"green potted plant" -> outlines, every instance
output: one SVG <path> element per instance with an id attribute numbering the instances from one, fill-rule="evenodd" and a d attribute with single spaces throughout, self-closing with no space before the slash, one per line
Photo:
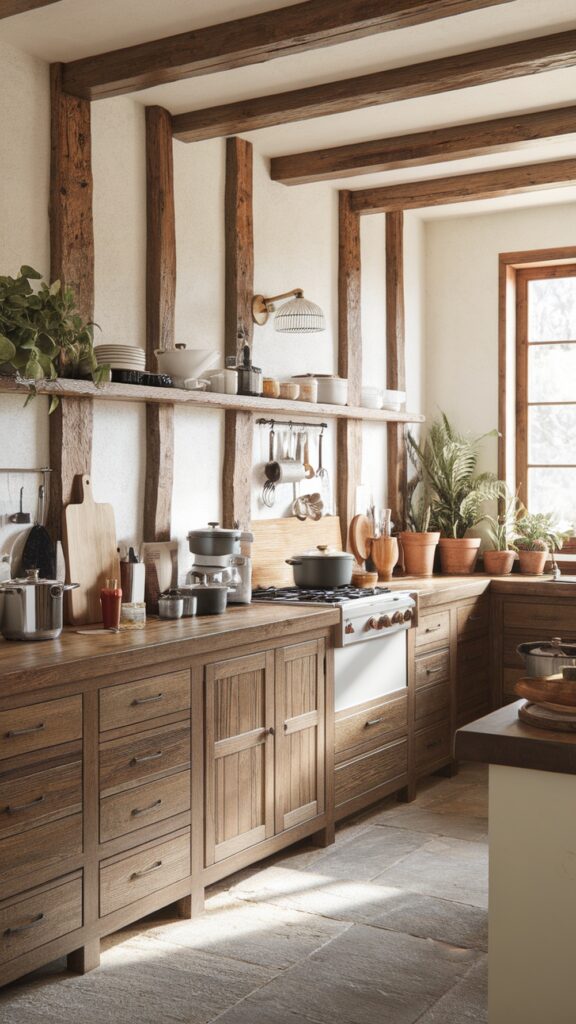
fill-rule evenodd
<path id="1" fill-rule="evenodd" d="M 432 494 L 431 509 L 431 526 L 442 533 L 439 542 L 442 572 L 453 574 L 469 574 L 474 572 L 481 538 L 468 536 L 469 531 L 482 520 L 484 502 L 496 499 L 504 492 L 504 484 L 491 473 L 476 473 L 480 442 L 486 437 L 496 435 L 496 430 L 476 438 L 470 438 L 458 433 L 443 412 L 440 418 L 432 423 L 423 446 L 417 444 L 413 436 L 407 435 L 412 456 Z"/>
<path id="2" fill-rule="evenodd" d="M 415 459 L 414 450 L 407 440 L 408 452 L 417 473 L 408 481 L 407 492 L 407 506 L 406 529 L 398 535 L 402 547 L 405 573 L 409 575 L 427 577 L 432 575 L 435 553 L 440 537 L 440 531 L 430 531 L 431 510 L 430 499 L 419 467 Z"/>
<path id="3" fill-rule="evenodd" d="M 563 543 L 570 535 L 571 531 L 563 532 L 555 525 L 552 513 L 530 513 L 524 510 L 517 523 L 518 532 L 515 543 L 518 554 L 521 574 L 542 575 L 549 554 L 560 549 Z"/>
<path id="4" fill-rule="evenodd" d="M 103 380 L 109 368 L 97 365 L 93 345 L 93 325 L 84 321 L 77 310 L 72 290 L 62 286 L 59 280 L 49 285 L 41 280 L 41 274 L 29 266 L 22 266 L 17 277 L 0 276 L 0 372 L 11 374 L 28 383 L 33 394 L 38 381 L 60 377 L 92 378 L 96 382 Z M 35 290 L 31 281 L 42 283 Z"/>
<path id="5" fill-rule="evenodd" d="M 495 516 L 485 515 L 482 520 L 487 523 L 487 538 L 492 547 L 484 550 L 483 554 L 484 570 L 491 575 L 507 575 L 511 573 L 516 555 L 514 547 L 518 529 L 518 517 L 522 506 L 517 496 L 508 494 L 504 501 L 500 512 Z"/>

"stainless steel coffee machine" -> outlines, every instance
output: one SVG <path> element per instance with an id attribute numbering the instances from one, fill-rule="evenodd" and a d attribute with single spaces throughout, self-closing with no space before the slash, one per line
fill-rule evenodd
<path id="1" fill-rule="evenodd" d="M 220 528 L 218 523 L 210 522 L 207 529 L 192 530 L 188 535 L 189 549 L 193 556 L 193 561 L 187 575 L 187 584 L 203 583 L 210 585 L 226 584 L 228 588 L 228 603 L 236 603 L 247 604 L 251 602 L 251 582 L 252 570 L 250 553 L 253 535 L 238 528 L 230 530 Z"/>

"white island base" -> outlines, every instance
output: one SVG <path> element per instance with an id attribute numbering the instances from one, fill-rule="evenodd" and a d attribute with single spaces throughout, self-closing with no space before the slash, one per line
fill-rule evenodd
<path id="1" fill-rule="evenodd" d="M 490 764 L 489 774 L 489 1024 L 576 1024 L 576 775 Z"/>

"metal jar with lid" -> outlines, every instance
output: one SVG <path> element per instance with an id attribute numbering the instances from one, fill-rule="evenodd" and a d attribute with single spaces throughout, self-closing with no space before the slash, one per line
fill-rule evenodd
<path id="1" fill-rule="evenodd" d="M 54 639 L 61 635 L 63 624 L 63 595 L 65 591 L 78 588 L 79 584 L 43 579 L 39 579 L 39 569 L 29 569 L 24 579 L 13 579 L 0 584 L 0 589 L 5 598 L 0 631 L 7 640 L 43 640 Z"/>

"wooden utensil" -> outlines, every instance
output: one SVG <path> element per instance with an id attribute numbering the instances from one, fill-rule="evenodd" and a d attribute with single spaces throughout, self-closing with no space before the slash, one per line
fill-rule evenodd
<path id="1" fill-rule="evenodd" d="M 349 531 L 349 540 L 351 549 L 357 562 L 361 565 L 365 562 L 370 553 L 370 548 L 372 540 L 372 524 L 369 518 L 364 515 L 355 515 L 351 521 Z"/>
<path id="2" fill-rule="evenodd" d="M 398 542 L 396 537 L 382 536 L 377 538 L 373 538 L 371 542 L 370 552 L 370 556 L 378 572 L 379 578 L 386 581 L 391 579 L 393 570 L 398 561 L 399 555 L 399 549 Z"/>
<path id="3" fill-rule="evenodd" d="M 79 583 L 80 587 L 68 594 L 68 614 L 73 625 L 101 622 L 100 592 L 107 578 L 120 578 L 119 563 L 117 549 L 114 510 L 110 504 L 95 503 L 93 499 L 91 479 L 86 475 L 81 477 L 82 503 L 67 505 L 64 518 L 64 541 L 69 581 Z"/>
<path id="4" fill-rule="evenodd" d="M 538 704 L 551 704 L 576 709 L 576 687 L 573 682 L 563 679 L 560 675 L 555 678 L 522 678 L 515 683 L 514 690 L 518 695 Z"/>
<path id="5" fill-rule="evenodd" d="M 541 729 L 564 732 L 576 732 L 576 711 L 572 714 L 568 714 L 564 712 L 559 713 L 549 708 L 532 703 L 528 703 L 518 709 L 518 716 L 521 721 Z"/>

